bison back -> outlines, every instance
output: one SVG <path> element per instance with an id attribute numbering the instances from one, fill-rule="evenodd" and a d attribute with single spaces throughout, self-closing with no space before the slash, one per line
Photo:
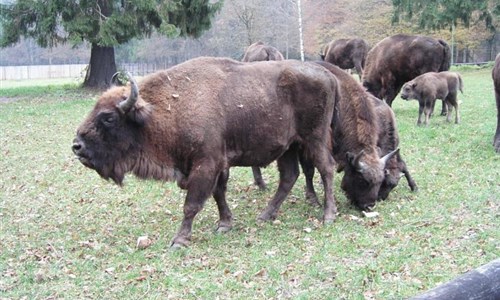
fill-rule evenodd
<path id="1" fill-rule="evenodd" d="M 327 131 L 331 122 L 336 88 L 335 77 L 319 66 L 295 61 L 275 61 L 247 64 L 224 58 L 198 58 L 184 63 L 147 78 L 142 82 L 141 95 L 160 112 L 156 124 L 162 124 L 163 129 L 167 123 L 169 128 L 175 128 L 175 135 L 170 138 L 190 145 L 194 149 L 205 149 L 224 148 L 227 155 L 229 166 L 264 166 L 280 156 L 292 143 L 306 140 L 313 136 L 320 138 L 322 131 Z M 150 89 L 152 93 L 142 92 Z M 213 145 L 206 148 L 206 144 Z"/>

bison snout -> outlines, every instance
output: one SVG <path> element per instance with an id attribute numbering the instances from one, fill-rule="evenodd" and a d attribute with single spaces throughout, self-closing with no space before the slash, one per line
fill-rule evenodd
<path id="1" fill-rule="evenodd" d="M 72 146 L 72 150 L 74 154 L 78 155 L 82 152 L 83 148 L 83 147 L 82 143 L 77 139 L 74 139 L 73 142 Z"/>

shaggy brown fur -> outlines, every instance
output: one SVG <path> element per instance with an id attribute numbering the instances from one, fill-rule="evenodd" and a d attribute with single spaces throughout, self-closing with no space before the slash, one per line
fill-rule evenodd
<path id="1" fill-rule="evenodd" d="M 361 80 L 366 57 L 369 50 L 369 47 L 365 40 L 358 38 L 353 38 L 351 39 L 340 39 L 332 41 L 326 45 L 320 55 L 322 60 L 333 64 L 343 69 L 351 69 L 355 68 Z"/>
<path id="2" fill-rule="evenodd" d="M 417 124 L 421 126 L 422 120 L 422 112 L 425 116 L 425 125 L 429 125 L 429 119 L 434 109 L 436 99 L 441 99 L 447 107 L 447 121 L 451 122 L 451 114 L 454 107 L 455 109 L 455 124 L 460 122 L 459 108 L 457 99 L 458 89 L 463 93 L 463 82 L 459 73 L 446 71 L 444 72 L 429 72 L 421 75 L 403 85 L 401 96 L 404 100 L 416 99 L 419 103 L 419 114 Z"/>
<path id="3" fill-rule="evenodd" d="M 264 61 L 271 61 L 278 60 L 276 61 L 284 60 L 283 56 L 275 47 L 265 45 L 261 42 L 256 42 L 248 47 L 242 60 L 243 62 Z M 254 183 L 258 186 L 260 190 L 266 190 L 266 184 L 263 179 L 261 171 L 259 167 L 253 166 L 252 170 L 254 178 Z"/>
<path id="4" fill-rule="evenodd" d="M 368 52 L 362 78 L 363 85 L 367 88 L 368 91 L 378 98 L 386 101 L 391 106 L 394 99 L 399 92 L 403 84 L 424 73 L 433 71 L 438 72 L 449 70 L 451 55 L 450 49 L 447 43 L 443 40 L 422 36 L 414 36 L 399 34 L 384 39 L 378 43 Z"/>
<path id="5" fill-rule="evenodd" d="M 416 190 L 416 185 L 410 175 L 398 151 L 392 154 L 389 153 L 397 149 L 399 141 L 394 115 L 392 111 L 385 103 L 366 92 L 353 77 L 337 67 L 325 62 L 317 62 L 334 74 L 339 81 L 341 96 L 337 102 L 332 125 L 333 129 L 333 155 L 339 165 L 339 169 L 345 172 L 342 182 L 342 187 L 348 196 L 358 207 L 365 209 L 374 205 L 377 199 L 385 199 L 399 181 L 400 173 L 404 172 L 412 189 Z M 314 170 L 303 163 L 304 172 L 306 176 L 307 198 L 313 202 L 317 202 L 312 181 Z M 360 157 L 359 162 L 364 168 L 360 168 L 353 163 L 353 157 Z M 385 158 L 379 157 L 389 155 Z"/>
<path id="6" fill-rule="evenodd" d="M 378 139 L 377 144 L 380 149 L 382 155 L 386 155 L 399 147 L 399 137 L 397 129 L 396 120 L 394 113 L 390 107 L 383 101 L 375 97 L 370 94 L 370 99 L 374 104 L 379 126 Z M 387 161 L 384 172 L 385 172 L 385 177 L 378 194 L 378 199 L 386 200 L 390 192 L 397 186 L 402 175 L 406 177 L 409 186 L 412 191 L 417 191 L 418 188 L 409 171 L 405 162 L 398 151 L 396 155 Z"/>
<path id="7" fill-rule="evenodd" d="M 263 61 L 267 61 L 284 60 L 284 58 L 280 51 L 274 47 L 266 45 L 259 41 L 251 45 L 247 48 L 242 61 L 244 62 Z"/>
<path id="8" fill-rule="evenodd" d="M 188 189 L 184 205 L 184 218 L 180 228 L 173 240 L 172 246 L 186 246 L 190 242 L 193 219 L 202 208 L 206 199 L 212 194 L 219 209 L 218 231 L 226 231 L 232 227 L 232 215 L 225 199 L 228 171 L 231 166 L 264 166 L 277 159 L 280 176 L 279 187 L 273 199 L 258 218 L 266 220 L 276 217 L 279 207 L 293 186 L 298 176 L 298 163 L 297 158 L 299 149 L 312 159 L 324 179 L 325 193 L 324 220 L 328 222 L 335 218 L 336 210 L 332 187 L 334 161 L 331 155 L 330 127 L 334 106 L 338 93 L 336 78 L 323 68 L 314 64 L 295 61 L 267 62 L 247 64 L 223 58 L 198 58 L 148 76 L 137 86 L 132 79 L 132 88 L 114 87 L 102 95 L 92 111 L 78 129 L 73 145 L 73 151 L 84 165 L 96 170 L 103 178 L 110 178 L 121 185 L 125 174 L 131 172 L 141 178 L 153 178 L 159 180 L 177 180 L 181 188 Z M 130 90 L 139 92 L 137 97 L 129 96 Z M 123 111 L 124 104 L 132 104 L 131 109 Z"/>
<path id="9" fill-rule="evenodd" d="M 496 152 L 500 153 L 500 55 L 499 53 L 496 57 L 494 69 L 493 68 L 492 75 L 494 83 L 494 88 L 496 101 L 497 113 L 497 123 L 496 132 L 494 136 L 494 143 L 493 141 L 494 148 Z"/>

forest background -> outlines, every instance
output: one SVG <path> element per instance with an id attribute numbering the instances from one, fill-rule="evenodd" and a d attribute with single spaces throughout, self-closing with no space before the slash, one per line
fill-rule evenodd
<path id="1" fill-rule="evenodd" d="M 128 63 L 152 63 L 167 67 L 198 56 L 218 56 L 229 57 L 240 60 L 247 46 L 256 41 L 262 41 L 279 49 L 287 59 L 300 59 L 299 15 L 296 0 L 225 0 L 223 8 L 213 21 L 211 29 L 206 32 L 198 39 L 188 38 L 170 38 L 156 34 L 147 39 L 135 39 L 125 44 L 116 47 L 116 59 L 118 67 Z M 473 22 L 469 29 L 459 24 L 453 31 L 448 28 L 440 30 L 425 30 L 418 28 L 418 24 L 403 21 L 396 25 L 391 23 L 393 8 L 391 0 L 301 0 L 301 8 L 304 50 L 306 59 L 318 59 L 323 45 L 334 39 L 354 37 L 362 37 L 372 46 L 383 38 L 398 33 L 422 34 L 442 38 L 454 47 L 453 63 L 479 63 L 494 60 L 495 55 L 500 51 L 500 34 L 496 31 L 489 31 L 482 22 Z M 75 46 L 67 44 L 52 48 L 40 48 L 33 39 L 25 39 L 13 46 L 1 49 L 0 65 L 88 64 L 90 56 L 90 47 L 86 43 Z"/>

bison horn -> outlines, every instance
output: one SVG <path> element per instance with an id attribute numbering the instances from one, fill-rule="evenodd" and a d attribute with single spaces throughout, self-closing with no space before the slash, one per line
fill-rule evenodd
<path id="1" fill-rule="evenodd" d="M 380 158 L 380 160 L 384 166 L 385 168 L 385 166 L 389 159 L 390 159 L 399 152 L 399 148 L 396 149 L 391 152 Z"/>
<path id="2" fill-rule="evenodd" d="M 114 86 L 120 86 L 122 85 L 118 78 L 120 74 L 120 72 L 117 72 L 113 74 L 111 78 L 111 85 Z"/>
<path id="3" fill-rule="evenodd" d="M 127 76 L 130 82 L 131 87 L 130 94 L 127 99 L 120 102 L 118 107 L 123 113 L 127 113 L 135 104 L 137 102 L 139 91 L 137 84 L 137 83 L 130 73 L 127 72 Z"/>

